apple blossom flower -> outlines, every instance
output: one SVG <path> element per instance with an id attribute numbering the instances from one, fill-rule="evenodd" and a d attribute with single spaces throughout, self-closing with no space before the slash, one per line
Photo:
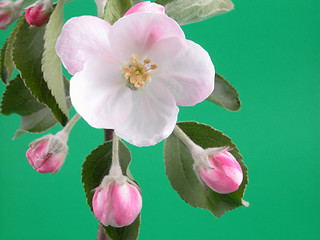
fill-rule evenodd
<path id="1" fill-rule="evenodd" d="M 34 4 L 32 5 L 27 8 L 25 16 L 26 16 L 26 21 L 31 25 L 39 27 L 42 26 L 48 22 L 51 14 L 53 10 L 53 7 L 52 0 L 48 0 L 44 1 L 38 1 Z"/>
<path id="2" fill-rule="evenodd" d="M 165 10 L 163 6 L 159 4 L 150 2 L 151 1 L 144 1 L 136 4 L 127 11 L 124 15 L 125 16 L 133 13 L 140 12 L 154 12 L 161 13 L 165 14 Z"/>
<path id="3" fill-rule="evenodd" d="M 114 129 L 116 134 L 128 142 L 137 146 L 147 146 L 156 144 L 169 136 L 172 132 L 176 123 L 179 110 L 177 106 L 192 106 L 206 99 L 213 92 L 215 70 L 209 55 L 202 47 L 195 43 L 186 39 L 182 30 L 176 22 L 163 13 L 145 12 L 137 12 L 121 18 L 112 25 L 105 21 L 96 17 L 88 16 L 76 17 L 69 20 L 64 26 L 56 44 L 56 50 L 64 66 L 73 76 L 70 82 L 70 94 L 72 103 L 77 112 L 94 128 Z"/>
<path id="4" fill-rule="evenodd" d="M 20 0 L 15 2 L 9 1 L 0 1 L 0 29 L 5 29 L 7 28 L 21 16 L 24 0 Z"/>
<path id="5" fill-rule="evenodd" d="M 53 174 L 59 171 L 61 168 L 67 155 L 68 147 L 66 143 L 66 139 L 60 134 L 55 135 L 49 134 L 30 143 L 30 148 L 26 151 L 26 156 L 30 164 L 34 169 L 40 173 L 48 173 L 52 172 Z"/>
<path id="6" fill-rule="evenodd" d="M 137 188 L 133 185 L 126 181 L 122 182 L 112 181 L 106 184 L 102 183 L 95 191 L 92 202 L 92 205 L 94 214 L 101 223 L 106 226 L 120 227 L 129 225 L 136 219 L 140 212 L 142 207 L 142 200 L 141 195 Z"/>
<path id="7" fill-rule="evenodd" d="M 243 173 L 240 165 L 233 155 L 229 151 L 224 150 L 224 151 L 209 156 L 209 167 L 199 167 L 200 175 L 202 179 L 206 184 L 208 186 L 214 191 L 220 193 L 225 194 L 233 192 L 237 190 L 241 184 L 243 179 Z"/>

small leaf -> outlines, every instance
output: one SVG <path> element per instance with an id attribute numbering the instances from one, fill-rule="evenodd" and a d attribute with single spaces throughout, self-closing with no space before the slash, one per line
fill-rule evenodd
<path id="1" fill-rule="evenodd" d="M 67 122 L 68 118 L 59 107 L 59 106 L 52 94 L 43 78 L 43 74 L 41 70 L 41 62 L 43 51 L 44 41 L 45 25 L 41 27 L 30 27 L 28 23 L 25 21 L 25 17 L 21 17 L 23 18 L 18 22 L 19 27 L 16 35 L 16 39 L 13 46 L 13 59 L 15 64 L 17 68 L 20 72 L 21 76 L 29 90 L 31 91 L 32 95 L 36 97 L 39 101 L 47 105 L 51 110 L 57 120 L 64 126 Z"/>
<path id="2" fill-rule="evenodd" d="M 201 21 L 206 19 L 220 14 L 225 13 L 234 9 L 234 5 L 231 0 L 158 0 L 155 2 L 162 5 L 165 7 L 165 11 L 168 16 L 174 19 L 181 25 L 188 24 Z"/>
<path id="3" fill-rule="evenodd" d="M 200 182 L 193 169 L 193 165 L 194 161 L 188 148 L 173 134 L 165 141 L 164 150 L 164 155 L 166 171 L 167 175 L 172 186 L 177 192 L 182 199 L 192 206 L 209 210 L 217 217 L 221 217 L 225 212 L 246 204 L 242 199 L 247 182 L 248 184 L 247 168 L 244 164 L 241 156 L 235 144 L 225 135 L 221 132 L 207 125 L 194 122 L 183 122 L 178 124 L 181 129 L 197 144 L 203 148 L 230 146 L 232 149 L 230 152 L 237 160 L 241 166 L 243 173 L 243 181 L 238 190 L 228 194 L 220 194 L 213 191 L 209 188 L 205 188 Z"/>
<path id="4" fill-rule="evenodd" d="M 24 116 L 29 115 L 42 109 L 46 107 L 45 105 L 37 101 L 32 95 L 28 89 L 24 84 L 23 80 L 22 80 L 19 75 L 16 78 L 9 82 L 3 95 L 1 106 L 1 113 L 4 115 L 8 115 L 14 113 Z"/>
<path id="5" fill-rule="evenodd" d="M 51 15 L 48 23 L 46 27 L 44 38 L 45 41 L 44 46 L 44 52 L 42 58 L 42 69 L 44 81 L 47 83 L 48 88 L 58 105 L 63 114 L 68 117 L 68 110 L 67 106 L 64 86 L 61 61 L 55 50 L 56 41 L 61 32 L 63 24 L 63 9 L 64 5 L 63 0 L 59 0 L 56 6 L 54 11 Z"/>
<path id="6" fill-rule="evenodd" d="M 108 0 L 95 0 L 95 2 L 97 6 L 97 10 L 98 16 L 99 18 L 103 18 L 104 17 L 105 9 L 106 4 Z"/>
<path id="7" fill-rule="evenodd" d="M 31 5 L 37 1 L 38 0 L 26 0 L 24 3 L 25 8 L 26 7 Z"/>
<path id="8" fill-rule="evenodd" d="M 106 4 L 105 11 L 104 20 L 105 20 L 111 24 L 112 24 L 115 22 L 124 15 L 127 11 L 127 10 L 131 8 L 132 6 L 131 0 L 120 0 L 122 1 L 114 0 L 108 0 Z"/>
<path id="9" fill-rule="evenodd" d="M 112 141 L 109 141 L 99 146 L 89 154 L 83 164 L 82 171 L 82 180 L 88 204 L 92 212 L 92 199 L 94 194 L 93 190 L 99 186 L 104 176 L 108 175 L 111 166 L 112 160 Z M 115 228 L 110 226 L 104 227 L 106 232 L 111 239 L 116 240 L 136 240 L 138 236 L 139 232 L 140 224 L 140 214 L 135 221 L 131 225 L 119 228 Z M 119 159 L 122 171 L 125 176 L 127 174 L 129 165 L 131 161 L 131 154 L 129 150 L 124 143 L 120 141 L 119 144 Z"/>
<path id="10" fill-rule="evenodd" d="M 132 0 L 133 5 L 134 5 L 138 3 L 145 1 L 143 0 Z"/>
<path id="11" fill-rule="evenodd" d="M 13 62 L 12 55 L 13 45 L 16 38 L 16 34 L 19 29 L 21 26 L 22 25 L 18 23 L 23 20 L 20 19 L 16 25 L 13 29 L 10 35 L 3 46 L 1 52 L 1 77 L 2 81 L 6 84 L 8 83 L 13 72 L 15 67 Z"/>
<path id="12" fill-rule="evenodd" d="M 15 79 L 11 80 L 7 86 L 2 98 L 1 107 L 1 113 L 5 115 L 16 113 L 21 116 L 21 122 L 20 129 L 17 130 L 15 134 L 14 139 L 21 136 L 26 132 L 35 133 L 41 133 L 47 131 L 58 123 L 56 119 L 53 115 L 50 109 L 44 104 L 39 102 L 30 92 L 19 75 Z M 69 82 L 66 78 L 65 80 L 66 90 L 69 86 Z M 68 106 L 69 110 L 71 107 L 71 103 Z M 66 96 L 68 93 L 66 91 Z"/>
<path id="13" fill-rule="evenodd" d="M 21 122 L 20 129 L 17 130 L 13 139 L 15 139 L 21 136 L 25 133 L 27 132 L 32 133 L 41 133 L 46 131 L 50 129 L 56 125 L 58 123 L 56 119 L 53 115 L 51 111 L 48 107 L 44 107 L 38 111 L 33 113 L 29 115 L 22 116 L 21 118 Z"/>
<path id="14" fill-rule="evenodd" d="M 6 66 L 5 65 L 5 60 L 4 62 L 5 57 L 5 53 L 7 46 L 7 41 L 8 41 L 7 39 L 3 46 L 1 50 L 0 57 L 0 77 L 3 83 L 6 84 L 7 84 L 8 80 L 8 70 Z"/>
<path id="15" fill-rule="evenodd" d="M 236 89 L 222 76 L 216 73 L 215 76 L 215 86 L 214 90 L 206 100 L 207 100 L 216 104 L 230 111 L 239 111 L 241 107 L 241 103 L 239 97 L 239 95 Z"/>

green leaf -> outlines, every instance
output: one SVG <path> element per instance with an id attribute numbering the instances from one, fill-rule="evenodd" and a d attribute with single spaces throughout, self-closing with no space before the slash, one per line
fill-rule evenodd
<path id="1" fill-rule="evenodd" d="M 51 15 L 45 31 L 44 38 L 44 52 L 42 58 L 42 69 L 44 81 L 47 83 L 47 86 L 63 114 L 68 117 L 68 110 L 66 102 L 66 98 L 63 79 L 62 68 L 61 62 L 55 50 L 56 41 L 61 32 L 63 24 L 63 12 L 64 4 L 63 0 L 59 0 L 56 6 L 54 11 Z"/>
<path id="2" fill-rule="evenodd" d="M 105 13 L 105 7 L 108 0 L 95 0 L 95 2 L 97 6 L 97 10 L 98 16 L 99 18 L 103 18 Z"/>
<path id="3" fill-rule="evenodd" d="M 44 36 L 46 25 L 39 27 L 30 27 L 28 23 L 25 21 L 25 17 L 22 17 L 21 21 L 18 22 L 19 27 L 16 35 L 16 39 L 13 45 L 13 59 L 15 64 L 17 68 L 20 72 L 22 78 L 32 94 L 34 96 L 41 102 L 47 105 L 51 110 L 56 119 L 64 126 L 67 122 L 68 118 L 59 107 L 59 106 L 48 87 L 46 82 L 44 81 L 43 74 L 41 70 L 41 61 L 43 53 L 44 41 Z"/>
<path id="4" fill-rule="evenodd" d="M 20 127 L 16 132 L 13 138 L 14 139 L 15 139 L 21 136 L 25 133 L 29 132 L 30 133 L 41 133 L 46 131 L 50 129 L 56 125 L 58 123 L 56 119 L 53 115 L 51 111 L 48 107 L 44 107 L 38 111 L 33 113 L 29 115 L 23 116 L 21 118 L 21 123 Z"/>
<path id="5" fill-rule="evenodd" d="M 138 3 L 145 1 L 143 0 L 132 0 L 133 5 L 134 5 Z"/>
<path id="6" fill-rule="evenodd" d="M 30 92 L 19 75 L 15 79 L 11 80 L 7 86 L 2 98 L 1 107 L 1 113 L 5 115 L 16 113 L 21 116 L 21 122 L 20 129 L 17 130 L 15 134 L 14 139 L 21 136 L 26 132 L 35 133 L 41 133 L 47 131 L 58 123 L 56 119 L 53 115 L 51 111 L 46 105 L 39 102 Z M 66 78 L 65 80 L 66 90 L 66 95 L 68 94 L 69 82 Z M 69 110 L 71 107 L 71 103 L 68 106 Z"/>
<path id="7" fill-rule="evenodd" d="M 31 5 L 37 1 L 38 0 L 26 0 L 24 3 L 25 8 L 26 7 L 30 5 Z"/>
<path id="8" fill-rule="evenodd" d="M 116 0 L 108 0 L 105 7 L 105 11 L 104 20 L 105 20 L 111 24 L 112 24 L 115 22 L 125 14 L 128 9 L 132 7 L 132 5 L 131 0 L 120 0 L 122 1 Z"/>
<path id="9" fill-rule="evenodd" d="M 244 175 L 242 183 L 237 191 L 227 194 L 220 194 L 213 191 L 209 188 L 203 186 L 200 182 L 193 169 L 193 165 L 194 161 L 188 148 L 173 134 L 165 141 L 164 150 L 164 154 L 166 173 L 172 186 L 177 192 L 182 199 L 192 206 L 209 210 L 217 217 L 221 217 L 226 212 L 243 205 L 247 206 L 246 202 L 242 200 L 245 188 L 248 182 L 247 168 L 244 164 L 241 156 L 236 146 L 229 137 L 207 125 L 194 122 L 182 122 L 177 125 L 192 139 L 191 140 L 203 148 L 230 146 L 232 149 L 230 152 L 237 160 L 241 166 Z"/>
<path id="10" fill-rule="evenodd" d="M 7 46 L 7 41 L 8 41 L 7 39 L 3 46 L 1 50 L 0 57 L 0 77 L 3 83 L 6 84 L 7 84 L 8 80 L 8 71 L 5 65 L 5 60 L 4 62 L 5 57 L 5 53 Z"/>
<path id="11" fill-rule="evenodd" d="M 88 204 L 92 212 L 92 199 L 94 194 L 93 190 L 99 186 L 104 176 L 108 175 L 111 166 L 112 160 L 112 141 L 109 141 L 99 146 L 89 154 L 83 164 L 82 171 L 82 180 Z M 116 240 L 136 240 L 138 236 L 139 232 L 140 224 L 140 215 L 131 225 L 119 228 L 115 228 L 110 226 L 104 227 L 106 232 L 111 239 Z M 122 171 L 125 176 L 131 177 L 128 168 L 131 161 L 131 154 L 129 150 L 124 143 L 120 141 L 119 144 L 119 159 Z"/>
<path id="12" fill-rule="evenodd" d="M 21 24 L 16 24 L 16 25 L 13 29 L 10 35 L 3 46 L 1 50 L 1 66 L 0 64 L 1 71 L 0 69 L 1 77 L 2 81 L 6 84 L 8 83 L 13 72 L 15 67 L 13 62 L 12 55 L 13 48 L 13 44 L 16 38 L 16 34 L 19 29 L 21 26 Z M 23 20 L 20 19 L 18 23 Z"/>
<path id="13" fill-rule="evenodd" d="M 26 87 L 22 79 L 21 79 L 19 75 L 16 78 L 9 82 L 3 95 L 1 106 L 1 113 L 4 115 L 8 115 L 14 113 L 24 116 L 29 115 L 42 109 L 46 107 L 45 105 L 37 101 Z"/>
<path id="14" fill-rule="evenodd" d="M 230 11 L 234 9 L 234 5 L 231 0 L 158 0 L 155 2 L 162 5 L 165 7 L 165 11 L 168 16 L 174 19 L 181 25 L 188 24 L 201 21 L 214 16 Z"/>
<path id="15" fill-rule="evenodd" d="M 241 103 L 239 97 L 239 95 L 236 89 L 222 76 L 216 73 L 215 76 L 215 86 L 214 90 L 206 100 L 207 100 L 216 104 L 230 111 L 239 111 L 241 107 Z"/>

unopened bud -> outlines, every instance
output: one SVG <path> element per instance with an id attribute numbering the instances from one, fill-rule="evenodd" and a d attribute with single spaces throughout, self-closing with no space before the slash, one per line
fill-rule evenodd
<path id="1" fill-rule="evenodd" d="M 107 226 L 120 227 L 130 225 L 136 219 L 140 212 L 142 207 L 142 200 L 141 195 L 137 187 L 125 180 L 125 181 L 110 180 L 104 181 L 104 179 L 99 187 L 95 191 L 92 202 L 93 212 L 96 217 L 103 225 Z M 108 175 L 106 178 L 108 179 Z"/>
<path id="2" fill-rule="evenodd" d="M 44 1 L 39 1 L 27 8 L 26 15 L 25 13 L 26 19 L 26 21 L 31 25 L 35 26 L 40 27 L 47 23 L 53 10 L 53 8 L 52 1 L 50 0 L 48 1 L 42 2 Z"/>
<path id="3" fill-rule="evenodd" d="M 225 194 L 233 192 L 237 190 L 241 184 L 243 179 L 243 173 L 240 165 L 233 155 L 226 150 L 213 154 L 208 154 L 208 166 L 203 166 L 199 165 L 200 176 L 207 186 L 208 186 L 214 191 L 220 193 Z M 210 149 L 207 149 L 206 152 L 210 152 Z"/>
<path id="4" fill-rule="evenodd" d="M 165 10 L 163 6 L 155 3 L 153 3 L 149 1 L 144 1 L 137 4 L 136 4 L 127 11 L 124 15 L 124 16 L 139 12 L 149 12 L 160 13 L 165 14 Z"/>
<path id="5" fill-rule="evenodd" d="M 24 1 L 21 0 L 19 1 L 14 2 L 10 1 L 0 1 L 0 29 L 5 29 L 7 28 L 20 17 L 22 13 L 23 3 Z"/>
<path id="6" fill-rule="evenodd" d="M 53 135 L 49 134 L 30 143 L 30 148 L 26 151 L 26 156 L 31 166 L 40 173 L 48 173 L 52 172 L 53 174 L 59 171 L 63 164 L 67 154 L 68 149 L 67 142 L 67 138 L 62 131 L 57 134 Z"/>

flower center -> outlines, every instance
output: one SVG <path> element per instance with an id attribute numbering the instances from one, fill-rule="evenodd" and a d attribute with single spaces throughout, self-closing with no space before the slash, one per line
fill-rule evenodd
<path id="1" fill-rule="evenodd" d="M 140 87 L 142 87 L 146 85 L 150 78 L 150 70 L 155 70 L 158 66 L 155 64 L 150 65 L 151 61 L 149 58 L 143 60 L 143 62 L 139 62 L 137 59 L 138 55 L 134 52 L 131 56 L 129 66 L 124 66 L 122 69 L 125 79 L 128 80 L 128 87 L 135 90 Z"/>

